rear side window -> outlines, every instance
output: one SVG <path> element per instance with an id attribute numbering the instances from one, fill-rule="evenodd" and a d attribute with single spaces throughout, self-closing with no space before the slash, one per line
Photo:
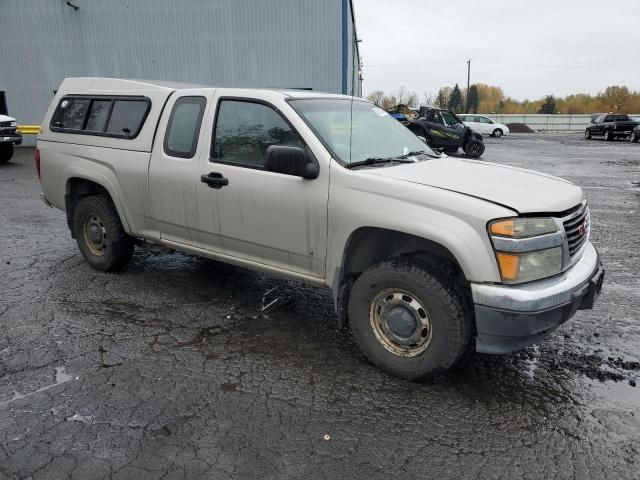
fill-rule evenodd
<path id="1" fill-rule="evenodd" d="M 115 100 L 108 124 L 107 133 L 116 134 L 123 134 L 127 136 L 136 136 L 146 115 L 148 106 L 146 102 L 142 100 Z"/>
<path id="2" fill-rule="evenodd" d="M 192 158 L 195 154 L 203 115 L 207 100 L 203 97 L 181 97 L 175 103 L 169 119 L 164 141 L 164 150 L 167 155 L 184 158 Z"/>
<path id="3" fill-rule="evenodd" d="M 50 129 L 57 132 L 132 139 L 137 136 L 143 125 L 151 105 L 150 99 L 143 97 L 111 97 L 67 96 L 61 100 L 52 118 Z"/>
<path id="4" fill-rule="evenodd" d="M 106 123 L 109 115 L 112 102 L 109 100 L 93 100 L 91 106 L 90 111 L 85 130 L 103 132 L 105 129 Z"/>
<path id="5" fill-rule="evenodd" d="M 85 119 L 90 103 L 90 99 L 82 98 L 69 98 L 61 101 L 52 119 L 52 126 L 60 129 L 81 130 L 83 127 Z"/>

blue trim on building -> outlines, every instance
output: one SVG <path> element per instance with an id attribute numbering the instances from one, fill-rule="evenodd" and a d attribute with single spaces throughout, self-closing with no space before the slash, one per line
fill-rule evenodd
<path id="1" fill-rule="evenodd" d="M 342 0 L 342 93 L 346 95 L 348 92 L 348 48 L 349 44 L 348 31 L 348 25 L 350 12 L 349 11 L 349 4 L 350 0 Z"/>

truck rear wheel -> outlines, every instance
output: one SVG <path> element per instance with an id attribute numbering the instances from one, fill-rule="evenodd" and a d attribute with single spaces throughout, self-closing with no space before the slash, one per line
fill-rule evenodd
<path id="1" fill-rule="evenodd" d="M 91 195 L 83 198 L 79 201 L 73 212 L 73 228 L 76 241 L 83 256 L 89 265 L 96 269 L 104 271 L 117 271 L 126 265 L 131 258 L 134 250 L 134 240 L 126 234 L 115 208 L 109 200 L 103 195 Z"/>
<path id="2" fill-rule="evenodd" d="M 12 158 L 14 151 L 14 147 L 12 144 L 8 143 L 6 144 L 0 144 L 0 164 L 6 163 Z"/>
<path id="3" fill-rule="evenodd" d="M 614 140 L 614 137 L 611 131 L 612 130 L 607 129 L 604 133 L 604 140 L 606 141 L 610 141 Z"/>
<path id="4" fill-rule="evenodd" d="M 467 348 L 471 337 L 471 318 L 466 315 L 462 301 L 450 286 L 429 272 L 426 266 L 406 260 L 397 259 L 374 266 L 363 272 L 353 285 L 349 300 L 349 319 L 354 339 L 372 363 L 391 374 L 411 380 L 420 380 L 447 369 L 457 361 Z"/>
<path id="5" fill-rule="evenodd" d="M 466 155 L 472 158 L 479 158 L 483 154 L 485 150 L 485 146 L 483 142 L 475 138 L 470 138 L 465 144 L 463 148 Z"/>

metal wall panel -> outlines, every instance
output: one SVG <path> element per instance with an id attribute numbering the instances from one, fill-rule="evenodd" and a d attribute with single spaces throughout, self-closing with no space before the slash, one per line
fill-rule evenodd
<path id="1" fill-rule="evenodd" d="M 77 11 L 67 5 L 65 0 L 3 0 L 0 18 L 0 91 L 6 91 L 9 112 L 23 124 L 39 124 L 60 82 L 68 76 L 104 76 L 128 78 L 172 80 L 219 86 L 312 88 L 316 90 L 342 93 L 342 17 L 341 0 L 77 0 L 70 2 L 80 7 Z"/>

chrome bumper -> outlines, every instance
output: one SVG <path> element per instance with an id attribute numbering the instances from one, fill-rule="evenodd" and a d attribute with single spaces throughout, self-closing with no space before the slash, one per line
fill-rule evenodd
<path id="1" fill-rule="evenodd" d="M 495 285 L 471 284 L 473 298 L 477 333 L 476 340 L 476 348 L 477 352 L 500 354 L 509 353 L 526 347 L 547 335 L 574 315 L 579 309 L 591 309 L 603 283 L 604 271 L 597 252 L 591 243 L 587 243 L 579 260 L 569 269 L 554 277 L 522 285 Z"/>
<path id="2" fill-rule="evenodd" d="M 589 242 L 584 250 L 580 259 L 569 269 L 561 274 L 548 279 L 541 280 L 522 285 L 501 285 L 471 284 L 474 304 L 503 309 L 528 312 L 538 311 L 561 305 L 573 299 L 575 293 L 581 289 L 589 280 L 591 276 L 600 264 L 599 256 L 594 246 Z"/>

